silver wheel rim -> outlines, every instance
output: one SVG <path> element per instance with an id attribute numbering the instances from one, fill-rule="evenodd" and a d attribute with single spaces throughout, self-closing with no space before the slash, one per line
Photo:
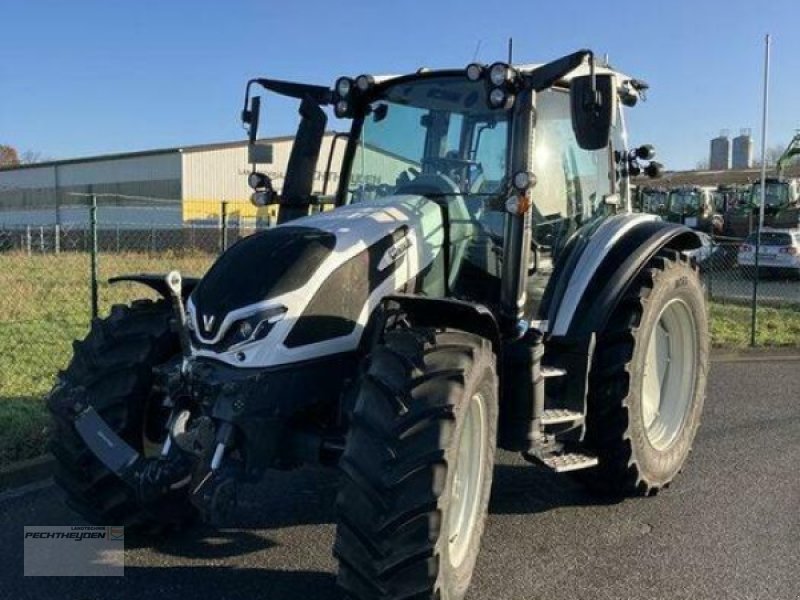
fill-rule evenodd
<path id="1" fill-rule="evenodd" d="M 697 332 L 694 317 L 688 305 L 681 299 L 673 299 L 664 306 L 651 333 L 646 355 L 642 388 L 642 416 L 648 440 L 652 447 L 661 451 L 669 447 L 675 440 L 681 431 L 695 392 L 695 378 L 697 347 Z"/>
<path id="2" fill-rule="evenodd" d="M 460 434 L 456 451 L 455 471 L 451 487 L 447 524 L 449 560 L 453 567 L 459 567 L 467 556 L 474 527 L 477 522 L 484 476 L 484 458 L 487 439 L 484 415 L 484 402 L 480 394 L 474 394 L 465 410 L 463 427 Z"/>

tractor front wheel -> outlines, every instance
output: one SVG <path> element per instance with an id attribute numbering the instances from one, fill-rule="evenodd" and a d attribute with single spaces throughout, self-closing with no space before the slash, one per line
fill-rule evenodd
<path id="1" fill-rule="evenodd" d="M 498 398 L 495 358 L 488 340 L 457 330 L 411 329 L 387 332 L 383 343 L 372 352 L 363 376 L 341 465 L 345 478 L 337 501 L 339 518 L 334 552 L 339 560 L 339 585 L 352 597 L 360 600 L 421 598 L 462 599 L 470 582 L 486 518 L 494 463 Z"/>
<path id="2" fill-rule="evenodd" d="M 66 494 L 67 503 L 89 522 L 104 525 L 123 525 L 153 532 L 190 521 L 196 514 L 188 499 L 188 486 L 182 487 L 146 506 L 141 503 L 134 489 L 121 480 L 93 455 L 73 426 L 73 407 L 76 402 L 90 404 L 114 431 L 136 450 L 147 457 L 158 457 L 165 438 L 167 414 L 162 407 L 163 397 L 153 389 L 153 369 L 174 357 L 180 352 L 177 334 L 171 330 L 172 309 L 166 301 L 138 300 L 130 306 L 116 305 L 106 319 L 95 319 L 87 338 L 74 344 L 74 355 L 67 369 L 59 374 L 59 380 L 47 400 L 52 417 L 50 448 L 56 464 L 54 479 Z"/>

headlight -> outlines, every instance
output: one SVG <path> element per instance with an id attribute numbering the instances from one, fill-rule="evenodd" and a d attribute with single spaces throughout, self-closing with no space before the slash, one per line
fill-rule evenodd
<path id="1" fill-rule="evenodd" d="M 337 118 L 344 118 L 348 116 L 349 110 L 349 103 L 345 100 L 338 100 L 335 105 L 334 111 Z"/>
<path id="2" fill-rule="evenodd" d="M 522 192 L 526 191 L 536 183 L 535 175 L 527 171 L 518 171 L 513 175 L 512 183 L 515 189 Z"/>
<path id="3" fill-rule="evenodd" d="M 491 65 L 489 69 L 489 79 L 492 85 L 497 86 L 501 86 L 512 80 L 515 74 L 514 70 L 507 64 L 498 62 Z"/>
<path id="4" fill-rule="evenodd" d="M 374 79 L 372 76 L 364 74 L 357 77 L 355 81 L 355 86 L 360 93 L 365 93 L 371 88 L 374 83 Z"/>
<path id="5" fill-rule="evenodd" d="M 483 75 L 484 69 L 483 65 L 476 63 L 472 63 L 466 67 L 466 72 L 467 78 L 471 81 L 478 81 Z"/>
<path id="6" fill-rule="evenodd" d="M 233 323 L 220 344 L 225 351 L 229 351 L 240 345 L 253 342 L 264 338 L 271 330 L 274 324 L 284 318 L 287 308 L 282 306 L 275 306 L 259 311 L 254 314 Z"/>
<path id="7" fill-rule="evenodd" d="M 503 89 L 498 87 L 499 88 L 493 88 L 490 93 L 488 98 L 490 107 L 496 109 L 502 108 L 505 109 L 509 109 L 513 105 L 514 99 L 514 95 L 507 92 Z"/>
<path id="8" fill-rule="evenodd" d="M 350 93 L 352 89 L 353 82 L 350 78 L 346 77 L 341 77 L 336 80 L 335 86 L 335 90 L 337 94 L 340 98 L 346 98 Z"/>

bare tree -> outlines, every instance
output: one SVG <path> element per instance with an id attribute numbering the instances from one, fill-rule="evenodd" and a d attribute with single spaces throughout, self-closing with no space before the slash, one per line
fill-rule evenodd
<path id="1" fill-rule="evenodd" d="M 774 144 L 767 148 L 765 157 L 766 159 L 766 165 L 769 167 L 774 167 L 782 155 L 786 147 L 786 144 Z M 759 157 L 753 161 L 753 167 L 761 167 L 761 158 Z"/>
<path id="2" fill-rule="evenodd" d="M 19 164 L 33 164 L 43 162 L 49 160 L 48 158 L 44 156 L 41 152 L 32 150 L 26 150 L 19 155 Z"/>

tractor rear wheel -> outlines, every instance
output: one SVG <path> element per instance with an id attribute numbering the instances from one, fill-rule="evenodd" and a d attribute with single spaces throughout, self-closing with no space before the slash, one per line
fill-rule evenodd
<path id="1" fill-rule="evenodd" d="M 140 300 L 129 306 L 115 305 L 106 319 L 94 319 L 89 335 L 83 340 L 74 344 L 74 355 L 67 369 L 59 374 L 59 379 L 48 399 L 52 420 L 49 448 L 56 461 L 55 481 L 66 494 L 68 505 L 90 522 L 105 525 L 121 525 L 156 531 L 167 525 L 178 525 L 190 519 L 196 512 L 188 501 L 188 486 L 172 492 L 155 503 L 143 507 L 132 488 L 121 480 L 95 457 L 75 430 L 72 420 L 75 402 L 90 404 L 116 433 L 137 451 L 147 456 L 158 456 L 164 438 L 167 415 L 160 404 L 162 399 L 153 389 L 153 368 L 168 361 L 180 351 L 178 337 L 170 328 L 172 313 L 169 303 Z"/>
<path id="2" fill-rule="evenodd" d="M 345 476 L 337 502 L 339 517 L 334 551 L 339 560 L 338 584 L 352 597 L 361 600 L 425 599 L 458 600 L 464 597 L 474 568 L 487 513 L 494 463 L 498 398 L 495 358 L 488 340 L 461 331 L 413 328 L 388 332 L 382 344 L 371 354 L 360 386 L 341 466 Z"/>
<path id="3" fill-rule="evenodd" d="M 574 474 L 591 488 L 606 494 L 621 495 L 651 495 L 668 485 L 679 472 L 688 456 L 700 421 L 709 366 L 709 343 L 708 322 L 704 291 L 697 268 L 688 257 L 675 251 L 665 250 L 654 257 L 633 283 L 611 317 L 605 330 L 599 335 L 590 377 L 585 445 L 599 457 L 599 467 Z"/>

